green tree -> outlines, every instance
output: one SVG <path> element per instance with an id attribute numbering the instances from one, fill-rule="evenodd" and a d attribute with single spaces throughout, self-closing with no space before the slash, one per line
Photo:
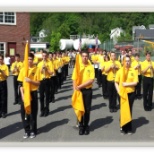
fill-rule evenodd
<path id="1" fill-rule="evenodd" d="M 61 34 L 61 38 L 69 38 L 69 35 L 84 34 L 88 35 L 86 34 L 94 35 L 98 34 L 98 37 L 102 43 L 103 42 L 109 40 L 110 40 L 110 35 L 111 29 L 115 28 L 120 27 L 126 32 L 126 36 L 121 36 L 121 38 L 119 38 L 119 41 L 126 40 L 131 40 L 132 30 L 132 26 L 136 26 L 143 25 L 147 26 L 154 23 L 154 13 L 150 12 L 148 13 L 142 12 L 144 13 L 136 12 L 125 12 L 127 13 L 121 12 L 111 12 L 107 13 L 103 12 L 103 13 L 98 12 L 90 13 L 92 12 L 70 13 L 61 12 L 59 13 L 31 13 L 30 28 L 32 37 L 33 36 L 38 36 L 38 32 L 42 29 L 45 29 L 47 33 L 48 37 L 46 37 L 44 41 L 50 42 L 52 32 L 58 32 Z"/>
<path id="2" fill-rule="evenodd" d="M 57 31 L 61 34 L 62 38 L 69 38 L 70 36 L 70 29 L 67 23 L 63 23 L 58 29 Z"/>
<path id="3" fill-rule="evenodd" d="M 38 36 L 38 32 L 42 29 L 43 29 L 43 25 L 42 27 L 44 20 L 45 20 L 51 15 L 48 13 L 31 13 L 30 16 L 30 28 L 31 36 Z"/>
<path id="4" fill-rule="evenodd" d="M 128 33 L 123 33 L 119 36 L 121 37 L 118 37 L 118 42 L 132 41 L 132 36 Z"/>
<path id="5" fill-rule="evenodd" d="M 50 50 L 49 48 L 50 52 L 52 52 L 60 50 L 60 48 L 58 47 L 60 47 L 59 43 L 61 36 L 62 35 L 58 32 L 54 32 L 54 30 L 51 35 L 50 46 Z"/>

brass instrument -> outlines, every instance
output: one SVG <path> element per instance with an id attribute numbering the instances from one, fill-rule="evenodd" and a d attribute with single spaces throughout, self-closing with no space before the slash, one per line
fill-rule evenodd
<path id="1" fill-rule="evenodd" d="M 46 70 L 45 71 L 46 64 L 45 66 L 46 62 L 44 58 L 43 61 L 43 77 L 45 80 L 46 74 L 45 76 Z"/>

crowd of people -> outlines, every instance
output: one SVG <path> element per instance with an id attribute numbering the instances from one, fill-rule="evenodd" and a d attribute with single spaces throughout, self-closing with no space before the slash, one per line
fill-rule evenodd
<path id="1" fill-rule="evenodd" d="M 73 84 L 73 90 L 80 91 L 82 94 L 84 110 L 80 120 L 78 120 L 79 124 L 79 135 L 88 135 L 90 132 L 89 124 L 92 101 L 92 89 L 94 80 L 97 80 L 98 88 L 102 88 L 102 94 L 103 98 L 108 100 L 109 113 L 117 112 L 118 108 L 117 107 L 119 103 L 120 107 L 120 130 L 122 134 L 132 134 L 132 117 L 133 103 L 135 99 L 143 99 L 143 107 L 145 111 L 151 111 L 152 109 L 153 87 L 154 63 L 151 59 L 151 53 L 147 51 L 145 55 L 145 60 L 141 62 L 139 53 L 134 53 L 130 50 L 121 51 L 121 54 L 117 57 L 116 52 L 107 52 L 104 50 L 97 50 L 99 51 L 90 53 L 86 51 L 77 52 L 73 51 L 67 52 L 53 52 L 42 51 L 42 58 L 38 59 L 33 51 L 30 51 L 28 57 L 28 77 L 25 78 L 24 74 L 25 70 L 24 62 L 20 60 L 20 55 L 19 53 L 15 55 L 15 61 L 11 64 L 9 73 L 9 67 L 4 62 L 4 56 L 0 54 L 0 117 L 5 118 L 7 117 L 7 99 L 8 95 L 7 90 L 7 78 L 11 72 L 13 76 L 14 98 L 13 105 L 20 104 L 21 106 L 21 116 L 23 127 L 25 132 L 23 138 L 34 138 L 37 134 L 37 125 L 38 103 L 40 101 L 40 117 L 46 117 L 49 113 L 50 102 L 55 103 L 55 95 L 61 87 L 63 83 L 68 75 L 68 69 L 73 68 L 72 76 Z M 31 114 L 29 115 L 25 114 L 24 97 L 24 92 L 23 84 L 26 82 L 30 84 L 31 106 Z M 77 55 L 81 55 L 80 63 L 77 64 L 76 59 Z M 76 65 L 80 65 L 80 72 L 77 76 L 75 72 L 78 66 Z M 38 91 L 40 96 L 38 102 Z"/>
<path id="2" fill-rule="evenodd" d="M 5 118 L 7 117 L 7 112 L 8 114 L 7 107 L 8 103 L 7 101 L 8 97 L 7 86 L 7 77 L 11 74 L 13 77 L 14 99 L 13 105 L 20 104 L 21 106 L 21 115 L 24 131 L 25 129 L 25 133 L 23 137 L 24 138 L 29 138 L 27 137 L 33 138 L 36 136 L 37 132 L 37 125 L 38 103 L 38 97 L 37 93 L 39 92 L 40 98 L 39 96 L 40 108 L 40 117 L 44 117 L 48 116 L 49 112 L 49 107 L 50 103 L 55 103 L 55 95 L 61 87 L 63 83 L 68 75 L 68 66 L 70 59 L 67 53 L 55 52 L 57 53 L 48 53 L 46 50 L 42 51 L 42 58 L 40 59 L 35 56 L 34 51 L 30 51 L 28 57 L 28 75 L 25 79 L 25 70 L 24 61 L 21 61 L 19 52 L 15 56 L 15 61 L 11 64 L 10 68 L 10 72 L 8 67 L 4 62 L 4 56 L 0 54 L 0 117 Z M 30 84 L 31 104 L 31 114 L 25 114 L 24 95 L 24 90 L 23 85 L 25 81 L 29 83 Z"/>
<path id="3" fill-rule="evenodd" d="M 143 96 L 143 107 L 145 111 L 151 111 L 152 109 L 153 87 L 154 63 L 151 58 L 151 54 L 148 50 L 145 54 L 145 59 L 141 62 L 139 52 L 132 53 L 132 50 L 123 50 L 117 58 L 116 52 L 107 52 L 102 50 L 97 52 L 89 53 L 81 52 L 82 61 L 80 65 L 84 68 L 81 76 L 74 77 L 74 74 L 72 77 L 74 90 L 78 90 L 82 92 L 84 106 L 85 110 L 84 114 L 81 119 L 85 119 L 79 121 L 79 135 L 89 134 L 89 125 L 90 113 L 92 94 L 91 89 L 92 91 L 92 82 L 96 79 L 99 88 L 103 87 L 102 88 L 102 95 L 104 99 L 108 99 L 109 112 L 114 113 L 112 112 L 117 112 L 118 106 L 119 104 L 120 108 L 120 130 L 121 134 L 133 134 L 132 127 L 132 115 L 133 105 L 135 98 L 140 100 Z M 85 63 L 85 56 L 90 58 L 91 64 L 88 63 L 88 58 Z M 80 78 L 81 82 L 77 85 L 75 84 Z M 93 66 L 94 72 L 88 67 Z M 88 72 L 86 75 L 87 68 L 89 68 Z M 88 95 L 88 90 L 91 94 L 91 95 Z"/>

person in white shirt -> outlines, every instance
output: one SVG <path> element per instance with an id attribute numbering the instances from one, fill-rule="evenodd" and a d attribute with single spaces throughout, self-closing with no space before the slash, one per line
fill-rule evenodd
<path id="1" fill-rule="evenodd" d="M 11 59 L 8 55 L 7 53 L 4 59 L 4 63 L 8 66 L 9 71 L 10 69 L 10 65 Z"/>

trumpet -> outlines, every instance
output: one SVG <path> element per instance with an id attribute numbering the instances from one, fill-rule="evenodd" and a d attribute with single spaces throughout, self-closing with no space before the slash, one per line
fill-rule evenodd
<path id="1" fill-rule="evenodd" d="M 45 62 L 46 63 L 44 59 L 43 61 L 43 78 L 45 78 L 46 68 Z"/>

